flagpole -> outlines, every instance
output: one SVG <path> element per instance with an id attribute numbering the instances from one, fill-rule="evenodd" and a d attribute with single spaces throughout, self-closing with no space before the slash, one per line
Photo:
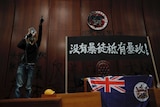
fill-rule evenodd
<path id="1" fill-rule="evenodd" d="M 160 88 L 160 84 L 158 75 L 156 66 L 155 61 L 153 54 L 153 53 L 150 40 L 148 35 L 147 38 L 147 39 L 150 51 L 152 61 L 153 65 L 156 78 L 157 84 L 157 88 Z"/>
<path id="2" fill-rule="evenodd" d="M 68 37 L 66 35 L 65 40 L 66 41 L 65 44 L 66 42 L 65 47 L 65 93 L 68 93 L 68 88 L 67 90 L 68 86 Z"/>

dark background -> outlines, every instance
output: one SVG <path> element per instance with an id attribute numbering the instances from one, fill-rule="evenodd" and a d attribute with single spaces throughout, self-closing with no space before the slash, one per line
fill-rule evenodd
<path id="1" fill-rule="evenodd" d="M 39 97 L 43 93 L 46 88 L 50 88 L 54 89 L 57 93 L 61 93 L 65 92 L 64 84 L 65 82 L 64 76 L 65 72 L 65 36 L 86 36 L 117 35 L 140 36 L 149 36 L 151 41 L 152 46 L 158 73 L 160 76 L 160 51 L 159 47 L 160 41 L 160 19 L 160 0 L 0 0 L 0 58 L 0 99 L 8 98 L 12 98 L 15 85 L 15 80 L 16 72 L 20 57 L 22 51 L 17 48 L 17 44 L 24 36 L 27 32 L 28 27 L 33 26 L 38 29 L 39 20 L 42 15 L 45 19 L 43 26 L 43 36 L 39 54 L 40 56 L 36 69 L 35 74 L 35 78 L 33 82 L 33 97 Z M 155 78 L 152 63 L 150 58 L 143 59 L 138 59 L 112 60 L 107 60 L 110 64 L 110 68 L 109 75 L 129 75 L 148 74 L 152 74 Z M 82 79 L 88 76 L 97 76 L 96 65 L 98 61 L 69 61 L 68 67 L 69 79 L 68 77 L 69 85 L 68 92 L 76 92 L 83 91 L 83 83 Z M 95 10 L 99 10 L 105 13 L 109 21 L 107 27 L 103 30 L 99 31 L 95 31 L 89 28 L 87 24 L 87 19 L 90 12 Z M 156 81 L 153 82 L 156 84 Z"/>

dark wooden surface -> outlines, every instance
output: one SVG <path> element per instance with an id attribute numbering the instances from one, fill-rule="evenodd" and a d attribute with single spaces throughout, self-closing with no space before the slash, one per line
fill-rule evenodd
<path id="1" fill-rule="evenodd" d="M 65 36 L 84 36 L 88 35 L 92 36 L 111 35 L 117 35 L 140 36 L 149 36 L 150 38 L 158 71 L 158 74 L 160 74 L 160 66 L 158 66 L 160 63 L 159 56 L 160 52 L 159 48 L 160 38 L 159 33 L 160 35 L 160 13 L 160 1 L 158 0 L 118 0 L 101 0 L 101 2 L 98 0 L 42 0 L 1 0 L 0 3 L 0 51 L 1 49 L 0 56 L 0 98 L 12 98 L 15 85 L 15 77 L 18 64 L 20 56 L 22 53 L 22 51 L 16 47 L 17 43 L 22 39 L 27 32 L 28 27 L 33 26 L 38 29 L 39 20 L 42 15 L 45 20 L 43 26 L 43 36 L 41 45 L 39 50 L 40 52 L 40 57 L 37 65 L 37 69 L 35 73 L 35 77 L 33 83 L 33 97 L 39 97 L 43 92 L 47 88 L 51 88 L 55 89 L 57 93 L 64 92 L 64 87 L 65 79 L 64 81 L 65 67 Z M 138 59 L 129 59 L 127 60 L 109 60 L 110 64 L 110 75 L 125 75 L 150 74 L 154 75 L 151 59 L 145 59 L 144 60 Z M 69 92 L 76 92 L 83 91 L 83 85 L 81 79 L 87 76 L 97 76 L 96 65 L 97 61 L 87 61 L 83 62 L 79 61 L 72 62 L 72 60 L 69 64 Z M 103 12 L 107 15 L 109 22 L 107 26 L 104 30 L 100 31 L 95 31 L 90 29 L 87 24 L 87 20 L 89 13 L 94 10 L 99 10 Z"/>
<path id="2" fill-rule="evenodd" d="M 150 90 L 149 88 L 149 92 L 150 98 L 149 103 L 150 107 L 160 107 L 160 89 L 155 88 L 151 88 Z"/>
<path id="3" fill-rule="evenodd" d="M 25 98 L 13 99 L 0 100 L 0 106 L 3 107 L 14 107 L 12 106 L 16 107 L 14 106 L 19 107 L 23 107 L 21 106 L 26 107 L 62 107 L 62 102 L 60 97 L 56 97 L 54 98 L 27 98 L 29 99 Z"/>
<path id="4" fill-rule="evenodd" d="M 42 96 L 40 97 L 45 98 L 54 98 L 59 97 L 61 98 L 62 106 L 63 107 L 76 107 L 74 106 L 79 107 L 91 107 L 89 106 L 94 107 L 92 106 L 97 107 L 101 107 L 102 103 L 101 105 L 101 93 L 99 92 L 79 92 L 77 93 L 66 93 L 68 94 L 64 93 L 60 93 L 55 95 L 56 96 L 52 95 L 48 95 L 42 94 Z"/>

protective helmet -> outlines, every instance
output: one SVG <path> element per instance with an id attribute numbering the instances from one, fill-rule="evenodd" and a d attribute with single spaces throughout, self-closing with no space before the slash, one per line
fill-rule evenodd
<path id="1" fill-rule="evenodd" d="M 46 89 L 44 92 L 45 95 L 52 95 L 56 92 L 51 89 Z"/>

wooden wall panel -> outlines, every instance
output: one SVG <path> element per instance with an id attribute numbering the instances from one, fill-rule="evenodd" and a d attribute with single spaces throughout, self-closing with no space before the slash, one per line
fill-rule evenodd
<path id="1" fill-rule="evenodd" d="M 160 43 L 160 29 L 159 31 L 160 25 L 160 16 L 159 12 L 160 14 L 160 9 L 159 4 L 160 6 L 160 1 L 158 0 L 152 0 L 154 1 L 147 0 L 143 0 L 144 13 L 144 17 L 146 30 L 147 36 L 149 36 L 152 48 L 155 61 L 158 73 L 159 78 L 160 76 L 160 56 L 159 58 L 160 52 L 160 47 L 159 49 Z M 154 74 L 154 71 L 153 72 Z"/>
<path id="2" fill-rule="evenodd" d="M 49 30 L 48 53 L 48 57 L 47 68 L 48 68 L 46 77 L 47 79 L 47 86 L 56 90 L 56 92 L 64 92 L 64 80 L 65 62 L 65 37 L 68 36 L 79 36 L 80 34 L 80 0 L 57 0 L 53 0 L 55 1 L 50 1 L 50 15 Z"/>
<path id="3" fill-rule="evenodd" d="M 143 12 L 142 1 L 140 0 L 132 0 L 134 1 L 124 0 L 119 1 L 115 0 L 112 0 L 112 19 L 113 25 L 114 35 L 122 35 L 145 36 L 146 34 L 144 22 L 143 16 Z"/>
<path id="4" fill-rule="evenodd" d="M 122 0 L 120 1 L 112 0 L 112 15 L 113 29 L 114 35 L 120 35 L 137 36 L 146 36 L 146 32 L 144 19 L 143 10 L 143 2 L 140 0 L 132 0 L 134 1 Z M 115 74 L 122 75 L 132 75 L 145 74 L 149 74 L 152 69 L 151 61 L 151 58 L 147 58 L 143 59 L 139 58 L 137 59 L 119 60 L 117 62 L 117 73 L 113 73 Z M 149 66 L 150 64 L 151 66 Z"/>
<path id="5" fill-rule="evenodd" d="M 9 83 L 6 82 L 6 78 L 8 74 L 7 72 L 8 68 L 8 64 L 10 49 L 11 44 L 12 46 L 11 42 L 13 29 L 14 11 L 15 11 L 14 7 L 15 3 L 14 5 L 14 0 L 7 0 L 3 1 L 1 0 L 0 3 L 0 44 L 1 42 L 0 49 L 0 86 L 1 84 L 0 93 L 0 98 L 6 97 L 5 96 L 5 89 L 8 87 L 5 85 Z"/>

